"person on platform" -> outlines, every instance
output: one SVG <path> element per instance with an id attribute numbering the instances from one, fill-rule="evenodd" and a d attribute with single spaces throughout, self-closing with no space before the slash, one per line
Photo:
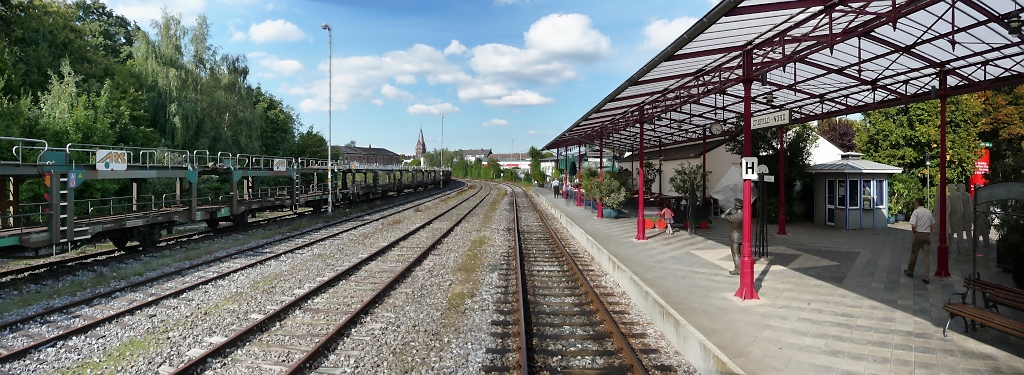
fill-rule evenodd
<path id="1" fill-rule="evenodd" d="M 915 208 L 909 221 L 911 225 L 913 238 L 912 240 L 911 253 L 908 263 L 907 268 L 903 271 L 906 276 L 913 278 L 914 271 L 916 264 L 919 252 L 923 252 L 924 275 L 922 280 L 925 284 L 929 284 L 930 266 L 930 235 L 934 225 L 932 214 L 924 205 L 923 198 L 917 198 L 914 202 Z"/>
<path id="2" fill-rule="evenodd" d="M 664 218 L 666 225 L 666 232 L 671 235 L 673 232 L 672 224 L 674 223 L 674 213 L 670 207 L 670 204 L 666 202 L 663 206 L 663 208 L 659 214 Z"/>
<path id="3" fill-rule="evenodd" d="M 742 209 L 742 199 L 736 197 L 734 207 L 728 210 L 722 214 L 722 218 L 730 223 L 730 248 L 734 265 L 734 269 L 728 272 L 731 275 L 739 275 L 739 263 L 741 255 L 743 214 Z"/>
<path id="4" fill-rule="evenodd" d="M 559 186 L 560 182 L 559 179 L 554 179 L 551 183 L 554 198 L 558 198 L 560 195 L 560 191 Z"/>
<path id="5" fill-rule="evenodd" d="M 968 192 L 965 184 L 959 183 L 957 186 L 957 198 L 961 200 L 962 211 L 961 228 L 962 238 L 965 239 L 967 249 L 971 249 L 974 227 L 973 229 L 974 223 L 973 217 L 974 213 L 974 205 L 973 200 L 969 192 Z"/>

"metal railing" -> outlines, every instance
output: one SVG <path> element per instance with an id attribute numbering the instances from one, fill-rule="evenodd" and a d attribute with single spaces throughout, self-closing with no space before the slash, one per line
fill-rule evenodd
<path id="1" fill-rule="evenodd" d="M 35 156 L 35 164 L 39 164 L 41 157 L 45 151 L 50 150 L 47 141 L 37 139 L 10 137 L 0 137 L 0 144 L 11 142 L 18 143 L 12 147 L 12 153 L 13 159 L 6 159 L 6 154 L 0 153 L 0 164 L 12 164 L 21 165 L 25 164 L 27 150 L 30 158 L 35 150 L 40 150 Z"/>
<path id="2" fill-rule="evenodd" d="M 126 164 L 130 166 L 151 168 L 156 167 L 188 167 L 191 157 L 190 151 L 184 150 L 157 148 L 151 148 L 120 146 L 69 143 L 65 148 L 69 161 L 72 165 L 83 164 L 99 164 L 98 151 L 124 151 L 127 157 Z"/>

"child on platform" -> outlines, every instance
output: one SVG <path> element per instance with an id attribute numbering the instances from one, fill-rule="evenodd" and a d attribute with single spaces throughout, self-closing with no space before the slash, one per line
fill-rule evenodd
<path id="1" fill-rule="evenodd" d="M 665 203 L 662 210 L 661 209 L 660 215 L 664 218 L 666 225 L 666 232 L 669 234 L 673 234 L 673 230 L 672 225 L 674 221 L 674 213 L 670 207 L 669 203 Z"/>

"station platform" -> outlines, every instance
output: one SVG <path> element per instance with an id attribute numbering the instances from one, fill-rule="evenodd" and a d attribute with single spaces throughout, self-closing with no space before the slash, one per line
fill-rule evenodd
<path id="1" fill-rule="evenodd" d="M 882 229 L 844 230 L 807 223 L 787 224 L 787 236 L 776 236 L 777 226 L 768 225 L 768 259 L 755 262 L 755 287 L 760 299 L 743 301 L 734 296 L 740 277 L 727 274 L 732 268 L 727 223 L 720 219 L 691 237 L 682 229 L 671 236 L 658 229 L 647 231 L 648 241 L 635 241 L 636 217 L 597 220 L 595 212 L 575 205 L 575 201 L 554 198 L 550 189 L 533 188 L 534 195 L 583 244 L 684 355 L 703 374 L 1024 374 L 1024 341 L 987 327 L 965 334 L 963 322 L 959 317 L 950 324 L 949 337 L 942 336 L 949 315 L 941 308 L 953 292 L 963 292 L 963 276 L 971 274 L 971 256 L 950 256 L 950 278 L 930 277 L 930 284 L 924 284 L 920 256 L 914 279 L 902 274 L 909 258 L 911 238 L 909 223 L 901 222 Z M 977 257 L 981 279 L 1013 286 L 1009 273 L 995 269 L 995 256 Z M 932 273 L 936 260 L 937 234 L 932 234 Z"/>

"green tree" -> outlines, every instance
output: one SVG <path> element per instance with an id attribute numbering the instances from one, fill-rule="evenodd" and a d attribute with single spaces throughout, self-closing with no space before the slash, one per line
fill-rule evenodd
<path id="1" fill-rule="evenodd" d="M 545 158 L 545 154 L 539 150 L 535 147 L 531 146 L 529 149 L 528 154 L 531 160 L 530 165 L 530 175 L 534 181 L 542 182 L 542 183 L 546 181 L 546 176 L 541 169 L 540 165 L 541 163 L 541 159 Z"/>
<path id="2" fill-rule="evenodd" d="M 930 153 L 937 156 L 939 152 L 939 104 L 936 100 L 868 112 L 864 114 L 865 121 L 857 130 L 855 139 L 860 153 L 867 159 L 903 168 L 903 172 L 918 181 L 912 182 L 907 178 L 891 178 L 890 199 L 894 198 L 895 191 L 904 191 L 906 195 L 913 195 L 908 199 L 936 195 L 935 190 L 927 192 L 920 188 L 929 177 L 934 182 L 932 188 L 937 189 L 940 168 L 926 168 L 926 155 Z M 949 97 L 947 113 L 947 178 L 950 183 L 966 182 L 973 173 L 980 145 L 977 132 L 982 107 L 977 95 Z"/>
<path id="3" fill-rule="evenodd" d="M 311 125 L 305 132 L 299 134 L 290 156 L 295 157 L 327 159 L 327 142 L 323 135 L 314 131 Z"/>

